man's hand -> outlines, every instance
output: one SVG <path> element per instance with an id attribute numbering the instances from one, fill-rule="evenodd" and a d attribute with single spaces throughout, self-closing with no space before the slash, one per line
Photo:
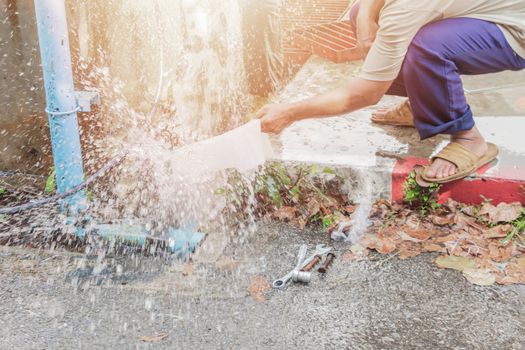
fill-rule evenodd
<path id="1" fill-rule="evenodd" d="M 291 110 L 291 105 L 287 104 L 277 104 L 273 105 L 269 105 L 265 106 L 260 110 L 256 113 L 256 118 L 261 119 L 261 124 L 262 132 L 267 133 L 272 133 L 277 134 L 292 124 L 294 120 L 293 121 Z"/>

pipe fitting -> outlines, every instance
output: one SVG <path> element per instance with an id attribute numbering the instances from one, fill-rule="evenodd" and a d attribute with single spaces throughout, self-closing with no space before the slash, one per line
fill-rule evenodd
<path id="1" fill-rule="evenodd" d="M 323 266 L 319 267 L 317 271 L 320 273 L 325 274 L 329 268 L 332 264 L 334 259 L 335 259 L 336 255 L 332 253 L 328 253 L 327 256 L 325 263 L 324 262 Z"/>
<path id="2" fill-rule="evenodd" d="M 308 272 L 312 270 L 321 260 L 321 255 L 316 255 L 309 264 L 304 267 L 301 271 Z"/>
<path id="3" fill-rule="evenodd" d="M 294 270 L 292 274 L 292 278 L 293 282 L 300 283 L 304 283 L 306 284 L 310 282 L 311 280 L 311 272 Z"/>

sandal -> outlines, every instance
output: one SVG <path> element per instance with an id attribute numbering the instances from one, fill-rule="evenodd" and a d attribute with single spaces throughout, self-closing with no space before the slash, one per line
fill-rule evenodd
<path id="1" fill-rule="evenodd" d="M 431 163 L 438 158 L 443 159 L 452 163 L 456 166 L 457 172 L 450 176 L 442 178 L 435 178 L 427 176 L 427 173 L 430 165 L 425 168 L 421 173 L 421 178 L 428 183 L 437 183 L 441 184 L 450 182 L 464 178 L 476 172 L 478 169 L 496 159 L 499 153 L 499 149 L 495 144 L 487 143 L 487 151 L 483 156 L 479 157 L 461 144 L 455 142 L 451 142 L 435 156 L 431 158 Z"/>
<path id="2" fill-rule="evenodd" d="M 399 126 L 409 126 L 414 127 L 413 115 L 411 110 L 409 101 L 407 98 L 404 102 L 387 110 L 384 114 L 380 116 L 372 114 L 371 121 L 374 123 L 386 125 Z"/>

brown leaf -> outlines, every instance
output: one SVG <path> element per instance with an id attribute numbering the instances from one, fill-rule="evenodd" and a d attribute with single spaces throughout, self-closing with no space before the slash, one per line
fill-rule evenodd
<path id="1" fill-rule="evenodd" d="M 504 284 L 525 284 L 525 256 L 521 256 L 521 257 L 513 259 L 507 267 L 506 271 L 506 275 L 503 279 Z"/>
<path id="2" fill-rule="evenodd" d="M 415 257 L 421 254 L 422 252 L 421 245 L 416 243 L 410 242 L 403 242 L 398 246 L 399 254 L 399 259 L 404 260 Z"/>
<path id="3" fill-rule="evenodd" d="M 284 221 L 288 221 L 289 222 L 295 220 L 296 216 L 296 211 L 298 210 L 294 207 L 287 206 L 283 206 L 273 213 L 273 217 L 278 220 Z"/>
<path id="4" fill-rule="evenodd" d="M 503 238 L 507 236 L 512 230 L 512 225 L 508 224 L 504 224 L 506 225 L 501 225 L 490 228 L 484 235 L 485 237 L 489 239 L 498 238 Z"/>
<path id="5" fill-rule="evenodd" d="M 489 220 L 493 223 L 507 222 L 511 222 L 517 219 L 521 214 L 523 209 L 520 203 L 515 203 L 509 204 L 505 203 L 501 203 L 496 207 L 486 202 L 482 207 L 480 211 L 480 215 L 487 215 Z"/>
<path id="6" fill-rule="evenodd" d="M 509 244 L 503 247 L 499 241 L 492 241 L 487 245 L 488 255 L 490 259 L 496 262 L 502 262 L 510 260 L 512 257 L 514 252 L 514 248 L 513 244 Z"/>
<path id="7" fill-rule="evenodd" d="M 456 215 L 453 213 L 446 216 L 431 215 L 427 218 L 429 218 L 433 224 L 440 226 L 452 225 L 456 223 Z"/>
<path id="8" fill-rule="evenodd" d="M 423 241 L 419 239 L 411 236 L 405 232 L 403 231 L 399 231 L 398 234 L 399 238 L 404 241 L 417 242 L 421 242 Z"/>
<path id="9" fill-rule="evenodd" d="M 252 281 L 249 288 L 249 292 L 252 297 L 257 303 L 261 303 L 265 301 L 266 301 L 265 293 L 269 290 L 270 286 L 270 284 L 267 279 L 262 276 L 256 276 Z"/>
<path id="10" fill-rule="evenodd" d="M 434 243 L 428 242 L 424 242 L 423 241 L 422 246 L 423 251 L 428 252 L 439 252 L 444 253 L 446 252 L 446 248 L 444 246 Z"/>
<path id="11" fill-rule="evenodd" d="M 307 210 L 303 213 L 303 215 L 304 217 L 308 219 L 309 219 L 319 213 L 320 209 L 320 204 L 316 199 L 312 198 L 307 202 L 305 209 Z"/>
<path id="12" fill-rule="evenodd" d="M 157 333 L 157 334 L 149 336 L 143 336 L 139 338 L 139 341 L 146 342 L 158 342 L 168 338 L 169 334 L 167 333 Z"/>
<path id="13" fill-rule="evenodd" d="M 423 228 L 419 228 L 421 229 L 413 230 L 406 230 L 406 233 L 411 237 L 416 239 L 420 241 L 425 241 L 429 239 L 432 236 L 433 232 L 425 229 Z"/>
<path id="14" fill-rule="evenodd" d="M 390 238 L 380 234 L 368 234 L 364 234 L 366 235 L 361 239 L 360 244 L 367 248 L 375 250 L 382 254 L 387 254 L 392 252 L 396 250 L 396 245 L 394 241 Z"/>
<path id="15" fill-rule="evenodd" d="M 443 207 L 447 209 L 452 213 L 456 213 L 458 205 L 458 203 L 451 198 L 448 198 L 446 202 L 443 205 Z"/>

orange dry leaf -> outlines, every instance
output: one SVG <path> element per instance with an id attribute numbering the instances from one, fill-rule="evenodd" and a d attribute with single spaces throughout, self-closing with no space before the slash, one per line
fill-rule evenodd
<path id="1" fill-rule="evenodd" d="M 402 243 L 398 245 L 399 255 L 400 260 L 404 260 L 415 257 L 421 254 L 422 252 L 421 246 L 419 243 L 407 242 L 402 242 Z"/>
<path id="2" fill-rule="evenodd" d="M 485 237 L 490 239 L 493 238 L 503 238 L 507 236 L 512 230 L 512 225 L 508 224 L 504 224 L 506 225 L 502 225 L 496 226 L 491 228 L 487 231 L 484 234 Z"/>
<path id="3" fill-rule="evenodd" d="M 446 248 L 444 246 L 434 243 L 428 242 L 424 242 L 423 241 L 422 246 L 423 251 L 428 252 L 438 252 L 442 253 L 446 252 Z"/>
<path id="4" fill-rule="evenodd" d="M 285 206 L 283 206 L 273 213 L 274 218 L 278 219 L 279 220 L 286 221 L 290 222 L 295 220 L 296 216 L 296 211 L 297 211 L 295 207 Z"/>
<path id="5" fill-rule="evenodd" d="M 489 203 L 485 203 L 480 210 L 479 215 L 486 215 L 492 223 L 507 222 L 511 222 L 519 218 L 522 212 L 522 207 L 520 203 L 514 203 L 510 204 L 504 203 L 500 203 L 497 207 Z"/>
<path id="6" fill-rule="evenodd" d="M 262 276 L 256 276 L 252 281 L 249 288 L 249 292 L 252 297 L 257 303 L 261 303 L 265 301 L 266 300 L 265 293 L 269 290 L 270 286 L 270 285 L 267 279 Z"/>
<path id="7" fill-rule="evenodd" d="M 380 234 L 365 234 L 360 242 L 361 245 L 367 248 L 375 250 L 382 254 L 387 254 L 392 252 L 396 250 L 396 245 L 394 241 L 390 238 Z"/>

